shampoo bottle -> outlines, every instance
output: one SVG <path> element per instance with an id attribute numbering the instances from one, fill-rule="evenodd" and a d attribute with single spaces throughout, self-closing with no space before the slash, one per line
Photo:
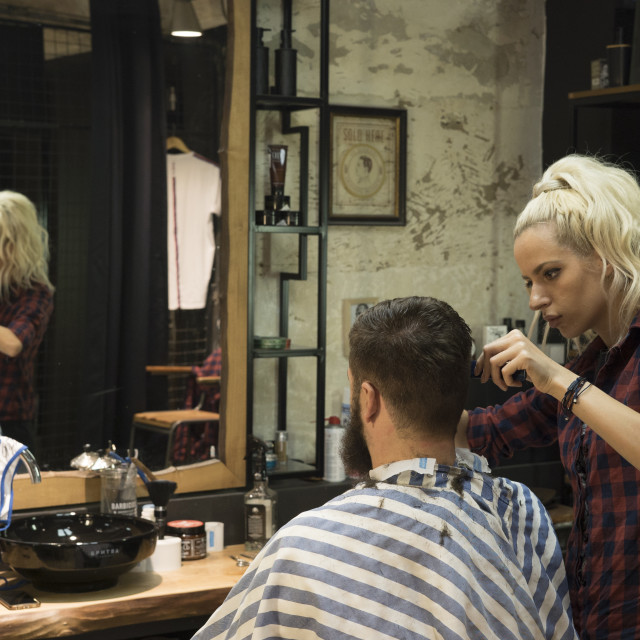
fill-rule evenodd
<path id="1" fill-rule="evenodd" d="M 264 95 L 269 93 L 269 49 L 264 45 L 263 40 L 264 32 L 270 30 L 265 28 L 257 28 L 258 35 L 256 51 L 255 55 L 256 65 L 255 79 L 256 95 Z"/>
<path id="2" fill-rule="evenodd" d="M 281 47 L 275 51 L 275 94 L 283 96 L 295 96 L 297 91 L 296 72 L 296 66 L 297 50 L 292 48 L 291 43 L 291 31 L 281 30 Z"/>
<path id="3" fill-rule="evenodd" d="M 283 19 L 280 48 L 275 50 L 275 82 L 274 93 L 283 96 L 295 96 L 297 91 L 296 72 L 297 50 L 292 48 L 292 0 L 282 0 L 283 8 Z"/>

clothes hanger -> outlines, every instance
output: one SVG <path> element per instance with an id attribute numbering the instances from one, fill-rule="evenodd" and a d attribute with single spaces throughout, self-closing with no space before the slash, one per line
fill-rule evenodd
<path id="1" fill-rule="evenodd" d="M 190 153 L 191 151 L 186 145 L 180 137 L 174 136 L 167 137 L 166 146 L 167 151 L 173 150 L 178 151 L 185 153 Z"/>

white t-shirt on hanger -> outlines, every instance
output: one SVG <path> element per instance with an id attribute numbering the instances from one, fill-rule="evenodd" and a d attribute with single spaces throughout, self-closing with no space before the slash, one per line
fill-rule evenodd
<path id="1" fill-rule="evenodd" d="M 168 289 L 169 309 L 201 309 L 205 307 L 208 287 L 212 270 L 215 251 L 215 244 L 212 214 L 221 215 L 221 190 L 220 169 L 216 164 L 191 151 L 190 153 L 167 154 L 168 224 Z"/>

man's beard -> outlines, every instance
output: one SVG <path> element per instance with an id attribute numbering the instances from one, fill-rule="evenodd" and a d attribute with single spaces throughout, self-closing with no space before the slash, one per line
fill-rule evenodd
<path id="1" fill-rule="evenodd" d="M 368 448 L 363 433 L 363 425 L 361 417 L 361 410 L 357 395 L 353 394 L 350 412 L 350 418 L 343 437 L 340 453 L 341 457 L 346 473 L 350 476 L 366 476 L 372 467 L 372 463 Z"/>

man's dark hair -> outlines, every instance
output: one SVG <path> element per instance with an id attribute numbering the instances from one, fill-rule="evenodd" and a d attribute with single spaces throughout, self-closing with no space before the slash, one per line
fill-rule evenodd
<path id="1" fill-rule="evenodd" d="M 355 321 L 349 333 L 350 350 L 349 363 L 356 393 L 362 382 L 368 381 L 376 387 L 384 399 L 397 428 L 422 429 L 431 436 L 453 438 L 467 395 L 470 376 L 471 344 L 471 333 L 467 324 L 451 306 L 444 302 L 431 297 L 408 297 L 383 301 L 363 312 Z"/>

